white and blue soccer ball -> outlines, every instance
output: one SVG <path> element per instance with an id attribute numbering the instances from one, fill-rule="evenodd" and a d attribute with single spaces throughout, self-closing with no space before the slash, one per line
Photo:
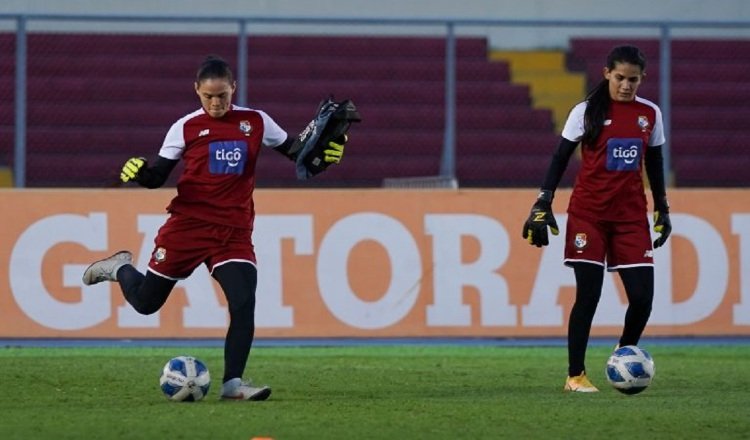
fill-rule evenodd
<path id="1" fill-rule="evenodd" d="M 625 394 L 636 394 L 641 392 L 647 388 L 651 383 L 655 374 L 655 367 L 654 362 L 650 354 L 645 350 L 634 345 L 630 345 L 621 347 L 615 350 L 607 361 L 606 370 L 606 377 L 609 383 L 617 390 Z"/>
<path id="2" fill-rule="evenodd" d="M 205 364 L 201 361 L 191 356 L 178 356 L 169 360 L 163 368 L 160 379 L 160 388 L 167 398 L 173 401 L 188 402 L 198 401 L 204 398 L 208 391 L 211 383 L 209 371 Z"/>

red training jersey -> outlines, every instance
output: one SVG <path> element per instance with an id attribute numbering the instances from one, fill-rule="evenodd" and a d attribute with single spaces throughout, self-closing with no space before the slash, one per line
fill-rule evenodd
<path id="1" fill-rule="evenodd" d="M 647 202 L 643 186 L 642 169 L 646 148 L 663 145 L 665 141 L 661 111 L 655 103 L 636 96 L 635 101 L 625 102 L 611 101 L 602 130 L 594 145 L 581 145 L 582 164 L 576 179 L 568 209 L 569 213 L 591 220 L 620 221 L 641 220 L 647 211 Z M 572 109 L 562 132 L 563 137 L 574 142 L 580 141 L 584 131 L 584 114 L 587 103 L 582 101 Z"/>
<path id="2" fill-rule="evenodd" d="M 261 147 L 275 147 L 286 141 L 287 133 L 272 119 L 265 112 L 234 106 L 221 118 L 212 118 L 201 108 L 181 118 L 170 127 L 158 156 L 173 160 L 183 159 L 184 170 L 177 183 L 177 194 L 166 209 L 171 213 L 177 213 L 209 222 L 233 227 L 252 228 L 254 219 L 254 208 L 252 196 L 255 186 L 255 171 L 257 159 Z"/>

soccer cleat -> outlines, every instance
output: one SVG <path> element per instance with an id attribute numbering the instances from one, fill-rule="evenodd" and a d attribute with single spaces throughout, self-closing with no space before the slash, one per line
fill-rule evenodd
<path id="1" fill-rule="evenodd" d="M 564 391 L 581 392 L 588 393 L 595 392 L 599 391 L 588 379 L 584 371 L 580 375 L 576 376 L 568 376 L 564 387 Z"/>
<path id="2" fill-rule="evenodd" d="M 239 378 L 234 378 L 224 383 L 222 386 L 221 400 L 239 400 L 262 401 L 267 399 L 271 394 L 271 388 L 267 386 L 254 387 L 251 382 L 244 382 Z"/>
<path id="3" fill-rule="evenodd" d="M 132 264 L 132 253 L 128 251 L 120 251 L 109 257 L 96 261 L 87 268 L 84 273 L 82 278 L 84 285 L 91 285 L 106 281 L 117 281 L 117 272 L 123 265 Z"/>

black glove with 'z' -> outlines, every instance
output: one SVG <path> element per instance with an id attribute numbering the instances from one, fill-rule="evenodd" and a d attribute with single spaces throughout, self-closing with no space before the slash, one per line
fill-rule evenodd
<path id="1" fill-rule="evenodd" d="M 554 236 L 559 234 L 559 229 L 553 214 L 551 206 L 553 195 L 552 191 L 542 190 L 532 208 L 528 218 L 524 224 L 522 236 L 532 245 L 539 247 L 545 246 L 549 244 L 547 228 L 548 226 Z"/>

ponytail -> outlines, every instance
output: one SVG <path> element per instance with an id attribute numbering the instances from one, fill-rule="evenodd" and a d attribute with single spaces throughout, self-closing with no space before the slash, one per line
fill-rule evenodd
<path id="1" fill-rule="evenodd" d="M 609 87 L 609 82 L 605 79 L 600 82 L 586 97 L 587 104 L 584 115 L 584 132 L 581 141 L 583 145 L 593 146 L 601 132 L 604 122 L 607 118 L 607 114 L 610 102 Z"/>

